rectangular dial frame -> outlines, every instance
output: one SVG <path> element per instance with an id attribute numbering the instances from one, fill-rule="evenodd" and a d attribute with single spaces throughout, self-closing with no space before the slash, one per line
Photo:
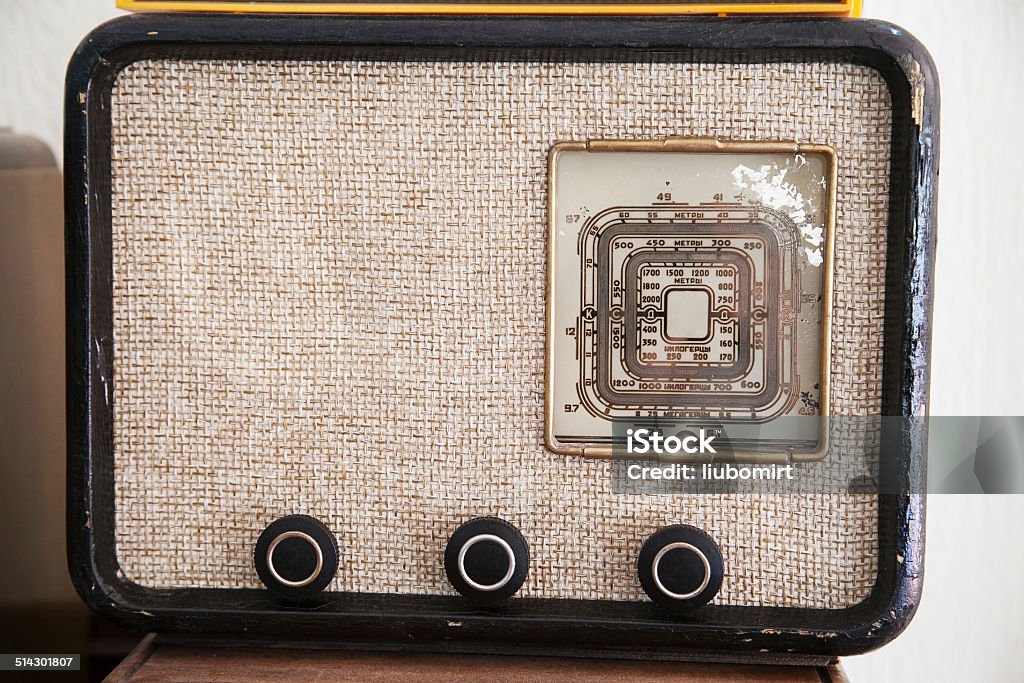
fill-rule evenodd
<path id="1" fill-rule="evenodd" d="M 545 442 L 550 451 L 559 454 L 607 459 L 622 454 L 622 449 L 600 439 L 587 443 L 581 438 L 570 441 L 560 438 L 558 432 L 560 396 L 559 382 L 565 382 L 565 360 L 558 351 L 559 334 L 566 322 L 560 301 L 565 298 L 558 270 L 565 265 L 558 257 L 559 232 L 565 229 L 558 207 L 559 189 L 558 160 L 565 152 L 682 154 L 695 155 L 814 155 L 823 158 L 825 187 L 822 192 L 820 212 L 823 218 L 824 240 L 821 246 L 821 307 L 818 386 L 820 390 L 816 444 L 785 446 L 776 442 L 754 449 L 748 448 L 729 453 L 730 458 L 740 462 L 759 463 L 776 463 L 816 461 L 825 457 L 828 449 L 828 420 L 830 393 L 831 327 L 833 292 L 833 269 L 835 245 L 837 163 L 835 150 L 826 145 L 768 141 L 726 141 L 714 139 L 669 138 L 650 140 L 599 140 L 559 143 L 553 147 L 549 156 L 547 311 L 547 365 L 545 381 Z M 580 231 L 597 230 L 602 225 L 611 225 L 611 231 L 602 231 L 593 266 L 600 282 L 611 261 L 609 242 L 614 241 L 620 222 L 638 224 L 655 223 L 665 236 L 676 234 L 689 225 L 695 233 L 732 235 L 724 225 L 733 222 L 721 214 L 739 212 L 737 220 L 745 222 L 748 218 L 745 209 L 728 202 L 725 196 L 722 203 L 693 205 L 664 202 L 649 206 L 615 207 L 597 215 L 581 226 Z M 593 386 L 599 394 L 628 396 L 613 389 L 604 362 L 598 358 L 595 377 L 580 378 L 578 392 L 586 403 L 587 387 Z M 609 306 L 594 305 L 596 330 L 588 329 L 599 352 L 612 344 L 605 333 L 610 327 Z M 770 352 L 762 354 L 775 371 L 764 368 L 763 375 L 772 375 L 774 383 L 750 398 L 755 403 L 773 390 L 780 392 L 779 378 L 792 370 L 779 364 L 774 346 Z M 781 260 L 782 252 L 773 231 L 754 223 L 750 227 L 770 249 L 766 249 Z M 651 371 L 663 381 L 699 381 L 684 369 L 664 368 Z M 626 286 L 626 292 L 613 301 L 615 310 L 629 322 L 633 299 Z M 632 369 L 639 364 L 633 357 L 637 342 L 628 332 L 623 339 L 626 366 Z M 779 273 L 773 273 L 766 304 L 770 308 L 779 288 Z M 743 328 L 739 333 L 738 346 L 741 350 L 752 348 L 751 331 Z M 739 268 L 743 259 L 738 252 L 724 250 L 719 257 Z M 773 218 L 769 209 L 761 207 L 759 221 L 789 222 L 783 217 Z M 634 400 L 638 406 L 657 404 L 653 397 L 637 394 Z M 725 368 L 708 371 L 721 380 L 736 371 Z M 658 256 L 660 252 L 652 251 L 633 258 L 645 263 Z M 798 417 L 789 422 L 805 429 L 812 417 Z M 629 263 L 625 272 L 635 272 L 642 264 Z M 579 337 L 585 336 L 577 329 L 577 354 L 581 355 Z M 738 278 L 741 282 L 752 277 L 743 270 Z M 667 391 L 660 402 L 672 402 L 673 398 Z M 633 410 L 629 409 L 614 419 L 626 419 Z M 797 353 L 790 351 L 791 363 L 797 365 Z M 672 251 L 664 251 L 664 260 L 672 257 Z M 768 310 L 768 323 L 773 320 L 774 311 Z M 677 219 L 680 214 L 702 217 Z M 737 358 L 735 362 L 746 366 L 746 359 Z M 588 410 L 600 413 L 600 406 Z M 766 422 L 768 418 L 760 418 L 754 422 Z M 608 299 L 606 292 L 597 299 Z M 716 414 L 707 419 L 722 419 Z M 701 460 L 701 455 L 688 459 Z"/>

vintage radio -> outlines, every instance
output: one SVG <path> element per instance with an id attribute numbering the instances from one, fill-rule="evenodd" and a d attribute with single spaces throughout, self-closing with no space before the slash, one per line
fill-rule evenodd
<path id="1" fill-rule="evenodd" d="M 837 441 L 829 429 L 778 426 L 791 419 L 924 415 L 927 404 L 938 92 L 928 53 L 903 31 L 878 21 L 813 18 L 217 15 L 132 15 L 99 28 L 82 45 L 69 66 L 67 146 L 70 565 L 78 589 L 95 610 L 133 626 L 178 635 L 397 648 L 812 661 L 868 650 L 894 638 L 914 613 L 922 578 L 923 500 L 906 482 L 923 463 L 925 442 L 917 431 L 897 429 L 867 447 L 885 463 L 875 488 L 763 495 L 738 485 L 715 495 L 623 490 L 616 474 L 630 461 L 621 424 L 680 417 L 707 424 L 730 421 L 735 449 L 711 462 L 814 468 Z"/>

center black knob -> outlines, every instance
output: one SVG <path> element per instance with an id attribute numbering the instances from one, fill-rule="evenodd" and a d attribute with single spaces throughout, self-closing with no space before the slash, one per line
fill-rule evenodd
<path id="1" fill-rule="evenodd" d="M 323 554 L 316 541 L 308 534 L 298 531 L 290 531 L 278 535 L 272 542 L 268 550 L 268 569 L 280 583 L 292 587 L 300 587 L 312 583 L 319 575 L 323 568 Z"/>
<path id="2" fill-rule="evenodd" d="M 459 569 L 463 579 L 479 590 L 497 590 L 510 580 L 515 570 L 516 558 L 510 545 L 498 536 L 488 535 L 478 535 L 466 542 L 460 551 Z"/>
<path id="3" fill-rule="evenodd" d="M 500 518 L 483 517 L 466 522 L 452 534 L 445 551 L 445 568 L 449 581 L 458 592 L 478 603 L 485 604 L 501 601 L 511 596 L 519 590 L 525 581 L 528 571 L 529 555 L 526 541 L 516 527 Z"/>

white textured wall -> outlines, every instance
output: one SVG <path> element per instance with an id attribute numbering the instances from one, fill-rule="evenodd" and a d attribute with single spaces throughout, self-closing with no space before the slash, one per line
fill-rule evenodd
<path id="1" fill-rule="evenodd" d="M 1024 415 L 1024 362 L 1020 357 L 1024 325 L 1018 261 L 1024 248 L 1024 222 L 1019 215 L 1024 156 L 1020 130 L 1024 107 L 1024 1 L 1014 0 L 867 0 L 866 15 L 894 21 L 918 36 L 932 50 L 939 67 L 943 91 L 943 122 L 939 252 L 933 369 L 933 413 L 939 415 Z M 926 595 L 915 622 L 899 640 L 880 651 L 845 662 L 853 681 L 941 680 L 1020 681 L 1019 656 L 1024 644 L 1024 497 L 971 497 L 933 496 L 929 501 Z M 94 25 L 117 14 L 113 0 L 0 0 L 0 124 L 38 135 L 60 153 L 63 74 L 67 59 L 80 38 Z"/>
<path id="2" fill-rule="evenodd" d="M 932 410 L 934 415 L 1024 415 L 1024 367 L 1019 340 L 1024 332 L 1024 298 L 1021 294 L 1019 258 L 1024 250 L 1024 221 L 1015 205 L 1024 171 L 1024 150 L 1020 130 L 1024 100 L 1024 40 L 1024 1 L 1015 0 L 866 0 L 866 14 L 903 25 L 929 47 L 938 65 L 943 97 L 939 212 L 939 246 L 936 278 Z M 853 681 L 1022 681 L 1019 658 L 1024 642 L 1024 496 L 930 496 L 928 511 L 924 596 L 917 616 L 906 632 L 886 649 L 845 662 Z"/>
<path id="3" fill-rule="evenodd" d="M 63 88 L 65 70 L 70 56 L 82 38 L 95 26 L 122 13 L 114 8 L 115 0 L 0 0 L 0 126 L 9 126 L 22 133 L 32 134 L 45 141 L 60 159 L 62 148 Z"/>

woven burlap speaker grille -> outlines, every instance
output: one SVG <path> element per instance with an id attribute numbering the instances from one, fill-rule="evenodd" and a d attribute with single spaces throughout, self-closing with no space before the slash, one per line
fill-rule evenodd
<path id="1" fill-rule="evenodd" d="M 667 523 L 698 523 L 721 544 L 727 570 L 716 604 L 822 608 L 849 607 L 869 596 L 878 570 L 878 503 L 872 496 L 614 496 L 608 462 L 553 455 L 543 447 L 547 154 L 556 141 L 677 135 L 827 144 L 839 154 L 831 414 L 876 415 L 881 412 L 883 318 L 892 118 L 889 89 L 879 73 L 868 67 L 826 62 L 737 64 L 592 61 L 570 62 L 535 61 L 139 61 L 118 75 L 111 98 L 115 536 L 117 560 L 125 578 L 147 587 L 260 587 L 251 554 L 260 530 L 278 516 L 313 514 L 338 534 L 342 564 L 330 591 L 450 594 L 441 558 L 448 533 L 471 516 L 498 515 L 516 524 L 530 541 L 531 567 L 523 597 L 642 600 L 635 569 L 637 549 L 648 534 Z"/>

